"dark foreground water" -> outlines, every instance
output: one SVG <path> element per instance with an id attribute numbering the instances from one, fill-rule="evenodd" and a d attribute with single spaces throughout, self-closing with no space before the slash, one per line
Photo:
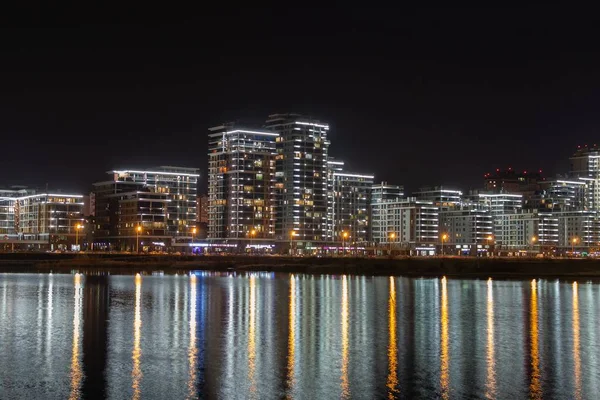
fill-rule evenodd
<path id="1" fill-rule="evenodd" d="M 57 399 L 79 398 L 146 399 L 220 398 L 225 399 L 307 398 L 312 399 L 363 398 L 556 398 L 573 399 L 596 398 L 600 392 L 600 320 L 600 286 L 596 284 L 549 281 L 487 281 L 340 276 L 314 276 L 263 274 L 234 275 L 199 273 L 193 276 L 95 276 L 31 274 L 0 274 L 0 398 Z"/>

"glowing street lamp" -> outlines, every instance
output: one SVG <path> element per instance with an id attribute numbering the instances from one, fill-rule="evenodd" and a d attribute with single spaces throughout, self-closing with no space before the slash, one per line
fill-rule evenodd
<path id="1" fill-rule="evenodd" d="M 490 235 L 485 239 L 487 240 L 488 250 L 488 256 L 491 250 L 490 246 L 490 242 L 493 241 L 493 237 L 494 236 Z"/>
<path id="2" fill-rule="evenodd" d="M 136 228 L 136 253 L 140 254 L 139 253 L 139 235 L 142 230 L 142 228 L 139 224 Z"/>
<path id="3" fill-rule="evenodd" d="M 251 252 L 253 252 L 253 238 L 254 238 L 256 234 L 256 230 L 254 229 L 253 229 L 249 232 L 250 234 L 250 242 Z"/>
<path id="4" fill-rule="evenodd" d="M 83 228 L 83 225 L 79 224 L 78 224 L 75 226 L 76 230 L 75 228 L 76 236 L 76 249 L 78 249 L 78 233 L 81 228 Z"/>
<path id="5" fill-rule="evenodd" d="M 192 230 L 192 242 L 196 241 L 195 240 L 195 236 L 197 232 L 197 228 L 195 227 L 193 227 Z"/>
<path id="6" fill-rule="evenodd" d="M 571 243 L 572 241 L 572 255 L 574 255 L 574 248 L 577 243 L 578 243 L 579 239 L 577 237 L 573 237 L 575 238 L 572 238 Z"/>
<path id="7" fill-rule="evenodd" d="M 390 256 L 392 253 L 392 243 L 396 236 L 397 235 L 393 232 L 392 231 L 389 235 L 390 240 L 389 241 L 389 250 Z"/>
<path id="8" fill-rule="evenodd" d="M 441 238 L 442 240 L 442 255 L 445 255 L 445 240 L 446 242 L 448 238 L 448 234 L 444 233 Z"/>
<path id="9" fill-rule="evenodd" d="M 345 242 L 348 237 L 348 232 L 344 231 L 342 233 L 342 255 L 345 255 Z"/>

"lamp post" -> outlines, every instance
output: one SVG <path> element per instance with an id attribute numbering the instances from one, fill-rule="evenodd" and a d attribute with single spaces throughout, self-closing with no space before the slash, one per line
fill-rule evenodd
<path id="1" fill-rule="evenodd" d="M 533 252 L 534 248 L 534 247 L 537 240 L 537 237 L 535 236 L 533 236 L 531 240 L 531 248 Z"/>
<path id="2" fill-rule="evenodd" d="M 192 242 L 196 241 L 195 240 L 195 236 L 197 232 L 197 228 L 195 227 L 193 228 L 192 229 Z"/>
<path id="3" fill-rule="evenodd" d="M 75 228 L 76 234 L 76 248 L 77 250 L 79 246 L 78 243 L 78 234 L 79 230 L 83 227 L 82 226 L 81 224 L 78 224 L 75 226 L 76 230 Z"/>
<path id="4" fill-rule="evenodd" d="M 493 237 L 494 236 L 490 235 L 485 239 L 487 239 L 488 247 L 488 255 L 490 254 L 491 250 L 490 243 L 493 239 Z"/>
<path id="5" fill-rule="evenodd" d="M 139 224 L 136 228 L 136 253 L 140 254 L 139 253 L 139 233 L 141 232 L 142 228 Z"/>
<path id="6" fill-rule="evenodd" d="M 345 256 L 345 242 L 348 236 L 348 232 L 344 231 L 342 233 L 342 256 Z"/>
<path id="7" fill-rule="evenodd" d="M 293 229 L 290 233 L 290 251 L 291 255 L 294 255 L 293 250 L 293 240 L 295 233 L 295 232 Z"/>
<path id="8" fill-rule="evenodd" d="M 441 238 L 442 240 L 442 256 L 446 255 L 445 254 L 445 242 L 448 238 L 448 235 L 444 233 Z"/>
<path id="9" fill-rule="evenodd" d="M 395 238 L 396 236 L 394 232 L 391 232 L 389 236 L 390 240 L 389 241 L 389 251 L 390 257 L 392 254 L 392 242 Z"/>
<path id="10" fill-rule="evenodd" d="M 572 242 L 572 255 L 574 258 L 574 248 L 575 246 L 578 242 L 578 238 L 576 237 L 574 237 L 571 242 Z"/>
<path id="11" fill-rule="evenodd" d="M 251 253 L 255 252 L 254 251 L 253 247 L 253 239 L 256 234 L 256 230 L 254 229 L 253 228 L 250 232 L 250 245 Z"/>

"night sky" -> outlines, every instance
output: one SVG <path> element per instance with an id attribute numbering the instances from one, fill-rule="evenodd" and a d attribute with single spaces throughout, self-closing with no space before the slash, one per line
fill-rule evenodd
<path id="1" fill-rule="evenodd" d="M 41 185 L 84 192 L 109 169 L 171 165 L 201 167 L 203 187 L 206 181 L 207 128 L 230 120 L 260 125 L 269 113 L 302 112 L 331 123 L 331 154 L 346 161 L 348 171 L 376 174 L 376 179 L 404 185 L 410 190 L 426 185 L 445 183 L 466 189 L 480 187 L 484 173 L 496 168 L 541 169 L 548 175 L 568 169 L 568 158 L 578 144 L 599 142 L 600 63 L 598 14 L 589 9 L 573 10 L 543 6 L 509 9 L 439 8 L 435 9 L 293 8 L 270 7 L 241 9 L 228 2 L 227 9 L 38 9 L 3 15 L 0 52 L 0 135 L 2 142 L 0 185 Z"/>

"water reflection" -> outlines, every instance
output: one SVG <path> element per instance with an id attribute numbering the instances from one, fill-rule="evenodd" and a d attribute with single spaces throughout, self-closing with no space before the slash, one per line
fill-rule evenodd
<path id="1" fill-rule="evenodd" d="M 141 388 L 140 384 L 142 377 L 142 373 L 140 365 L 141 351 L 141 345 L 140 345 L 142 321 L 141 316 L 141 293 L 142 279 L 140 274 L 137 274 L 135 278 L 135 298 L 134 321 L 133 329 L 134 327 L 134 341 L 132 355 L 133 366 L 132 371 L 132 377 L 133 399 L 139 399 L 141 394 Z"/>
<path id="2" fill-rule="evenodd" d="M 189 367 L 188 396 L 188 398 L 195 398 L 196 394 L 196 370 L 197 354 L 196 331 L 196 287 L 197 279 L 195 275 L 190 275 L 190 290 L 189 313 L 189 349 L 188 353 Z"/>
<path id="3" fill-rule="evenodd" d="M 250 383 L 250 392 L 253 398 L 256 394 L 256 380 L 255 376 L 256 362 L 256 279 L 253 275 L 250 279 L 250 289 L 249 312 L 248 344 L 248 379 Z"/>
<path id="4" fill-rule="evenodd" d="M 450 388 L 449 383 L 449 337 L 448 304 L 447 281 L 446 277 L 443 277 L 441 281 L 442 288 L 441 297 L 441 338 L 440 367 L 441 371 L 440 376 L 440 382 L 442 398 L 447 399 L 449 398 L 449 392 Z"/>
<path id="5" fill-rule="evenodd" d="M 496 387 L 495 364 L 494 332 L 494 312 L 493 289 L 492 279 L 489 277 L 487 284 L 487 371 L 486 392 L 485 394 L 486 398 L 491 399 L 495 398 Z"/>
<path id="6" fill-rule="evenodd" d="M 288 321 L 289 319 L 288 328 L 288 345 L 287 368 L 287 376 L 286 376 L 288 392 L 293 392 L 295 385 L 295 344 L 296 314 L 296 284 L 294 275 L 290 275 L 289 292 L 289 306 Z M 289 394 L 287 398 L 292 398 Z"/>
<path id="7" fill-rule="evenodd" d="M 350 398 L 350 391 L 348 377 L 348 345 L 349 347 L 348 334 L 348 279 L 345 274 L 342 278 L 342 309 L 341 318 L 342 340 L 342 358 L 341 391 L 341 398 Z"/>
<path id="8" fill-rule="evenodd" d="M 575 399 L 582 399 L 581 376 L 581 368 L 580 345 L 580 334 L 579 311 L 578 286 L 577 282 L 573 282 L 573 350 L 574 368 L 575 390 Z"/>
<path id="9" fill-rule="evenodd" d="M 73 326 L 72 352 L 71 365 L 71 386 L 69 398 L 70 400 L 74 400 L 80 398 L 80 388 L 83 374 L 80 357 L 80 344 L 81 322 L 82 288 L 81 290 L 81 275 L 77 273 L 74 277 L 74 303 Z"/>
<path id="10" fill-rule="evenodd" d="M 269 398 L 509 398 L 586 398 L 598 388 L 597 310 L 600 299 L 600 285 L 537 281 L 491 281 L 373 277 L 238 274 L 234 276 L 196 275 L 188 277 L 150 276 L 81 276 L 0 274 L 0 398 L 224 398 L 228 399 Z"/>
<path id="11" fill-rule="evenodd" d="M 395 399 L 399 394 L 398 388 L 397 365 L 398 361 L 396 331 L 396 295 L 394 277 L 389 277 L 390 285 L 390 289 L 388 309 L 389 317 L 389 334 L 388 357 L 388 376 L 387 380 L 388 396 L 389 399 Z"/>
<path id="12" fill-rule="evenodd" d="M 531 281 L 530 322 L 530 349 L 531 353 L 530 357 L 531 361 L 531 369 L 530 398 L 535 399 L 542 399 L 542 390 L 540 380 L 540 371 L 539 348 L 538 325 L 537 283 L 535 279 Z"/>

